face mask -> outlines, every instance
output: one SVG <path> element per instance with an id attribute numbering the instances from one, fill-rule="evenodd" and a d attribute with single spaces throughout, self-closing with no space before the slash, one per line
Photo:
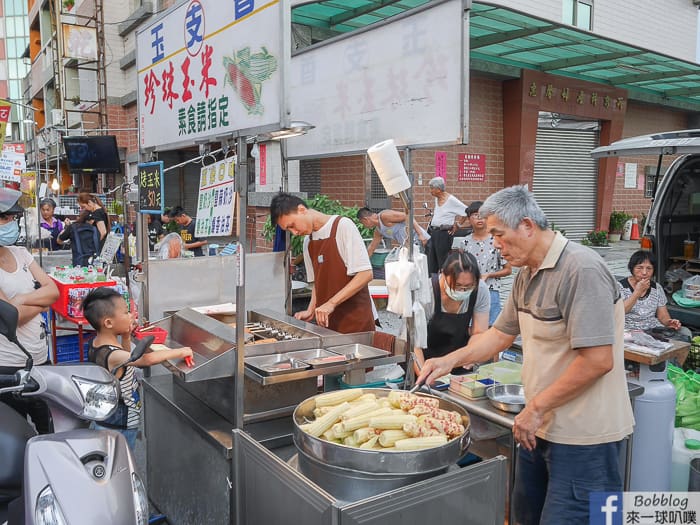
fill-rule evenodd
<path id="1" fill-rule="evenodd" d="M 14 245 L 18 238 L 20 233 L 19 228 L 18 221 L 13 220 L 6 224 L 0 226 L 0 246 L 9 246 Z"/>
<path id="2" fill-rule="evenodd" d="M 445 291 L 448 296 L 453 300 L 457 302 L 464 302 L 468 300 L 471 296 L 472 290 L 464 291 L 460 291 L 454 290 L 448 285 L 445 280 Z"/>

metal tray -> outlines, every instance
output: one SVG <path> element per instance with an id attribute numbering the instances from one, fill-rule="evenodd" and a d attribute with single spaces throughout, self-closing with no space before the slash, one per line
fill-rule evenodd
<path id="1" fill-rule="evenodd" d="M 334 353 L 344 355 L 348 361 L 363 360 L 388 356 L 390 352 L 359 343 L 351 344 L 328 347 L 327 350 Z"/>
<path id="2" fill-rule="evenodd" d="M 315 349 L 303 350 L 291 352 L 284 354 L 291 358 L 300 360 L 310 365 L 314 368 L 326 367 L 346 363 L 347 359 L 345 356 L 319 348 Z"/>
<path id="3" fill-rule="evenodd" d="M 518 413 L 524 408 L 526 403 L 523 386 L 518 384 L 503 384 L 488 387 L 485 393 L 492 405 L 501 410 L 513 413 Z"/>
<path id="4" fill-rule="evenodd" d="M 270 355 L 245 357 L 245 364 L 255 369 L 264 375 L 269 376 L 295 372 L 310 368 L 310 365 L 304 361 L 291 357 L 287 354 L 274 354 Z"/>

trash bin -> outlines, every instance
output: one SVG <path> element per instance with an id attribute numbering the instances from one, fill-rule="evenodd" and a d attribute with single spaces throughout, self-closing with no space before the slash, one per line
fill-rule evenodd
<path id="1" fill-rule="evenodd" d="M 696 492 L 700 491 L 700 458 L 695 458 L 691 460 L 690 467 L 689 486 L 688 490 L 692 492 Z"/>

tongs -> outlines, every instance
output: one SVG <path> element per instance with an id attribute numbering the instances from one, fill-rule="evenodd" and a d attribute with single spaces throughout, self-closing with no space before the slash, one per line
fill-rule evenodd
<path id="1" fill-rule="evenodd" d="M 432 392 L 429 385 L 424 382 L 426 381 L 421 381 L 415 383 L 413 387 L 409 391 L 409 393 L 414 393 L 421 389 L 424 385 L 428 391 L 428 393 L 432 395 Z M 422 367 L 419 365 L 414 352 L 411 353 L 413 357 L 413 361 L 420 372 Z"/>

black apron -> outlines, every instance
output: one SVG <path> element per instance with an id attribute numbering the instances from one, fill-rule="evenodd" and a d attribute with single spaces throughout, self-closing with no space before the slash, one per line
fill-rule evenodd
<path id="1" fill-rule="evenodd" d="M 467 312 L 459 314 L 442 312 L 441 295 L 439 284 L 439 276 L 435 273 L 432 278 L 435 306 L 433 315 L 428 324 L 427 348 L 423 351 L 425 359 L 441 357 L 466 345 L 469 339 L 468 329 L 472 318 L 479 288 L 478 283 L 469 299 Z M 469 373 L 462 366 L 452 370 L 452 374 L 459 375 Z"/>

